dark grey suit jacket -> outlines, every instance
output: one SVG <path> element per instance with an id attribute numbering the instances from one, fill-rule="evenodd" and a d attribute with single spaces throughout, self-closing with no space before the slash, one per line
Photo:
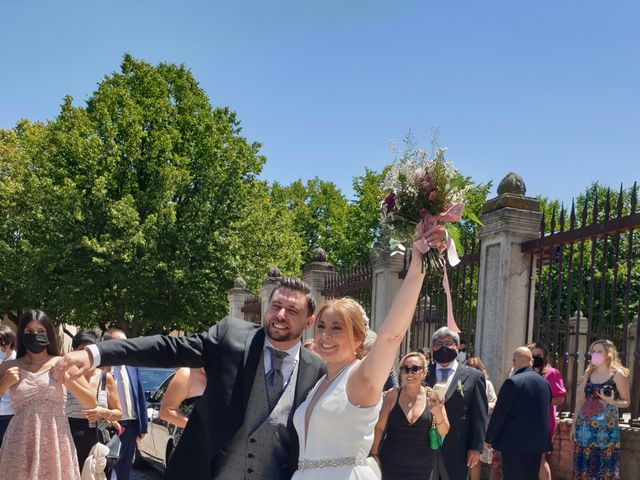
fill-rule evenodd
<path id="1" fill-rule="evenodd" d="M 188 337 L 156 336 L 143 337 L 127 340 L 112 340 L 98 344 L 102 365 L 117 365 L 124 364 L 145 367 L 204 367 L 207 377 L 207 386 L 202 399 L 197 403 L 166 471 L 165 478 L 169 480 L 209 480 L 216 477 L 217 458 L 221 450 L 242 424 L 253 381 L 264 346 L 265 333 L 262 327 L 231 317 L 226 317 L 206 332 Z M 301 348 L 294 402 L 288 425 L 292 433 L 293 447 L 287 464 L 282 465 L 282 479 L 290 478 L 297 467 L 299 444 L 292 420 L 294 410 L 303 402 L 309 391 L 325 372 L 325 367 L 317 356 Z"/>
<path id="2" fill-rule="evenodd" d="M 480 371 L 463 365 L 459 365 L 445 395 L 445 407 L 450 425 L 450 429 L 439 452 L 445 463 L 449 480 L 466 480 L 468 472 L 467 464 L 467 450 L 482 451 L 487 423 L 487 415 L 488 405 L 486 393 L 486 383 L 484 377 Z M 434 362 L 430 366 L 426 381 L 427 385 L 432 386 L 436 383 L 436 368 Z"/>

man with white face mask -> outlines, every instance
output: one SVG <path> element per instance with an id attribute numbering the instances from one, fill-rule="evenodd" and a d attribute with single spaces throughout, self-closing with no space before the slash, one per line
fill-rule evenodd
<path id="1" fill-rule="evenodd" d="M 12 360 L 16 358 L 16 336 L 12 329 L 6 325 L 0 325 L 0 363 L 5 360 Z M 8 390 L 4 395 L 0 396 L 0 447 L 2 444 L 3 436 L 10 421 L 14 414 L 11 403 L 10 393 Z"/>
<path id="2" fill-rule="evenodd" d="M 457 360 L 459 364 L 463 364 L 466 362 L 467 356 L 466 342 L 461 338 L 460 341 L 458 348 Z"/>

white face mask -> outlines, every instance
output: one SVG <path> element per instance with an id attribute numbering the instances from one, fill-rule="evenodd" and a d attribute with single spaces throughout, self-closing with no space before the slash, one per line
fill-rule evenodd
<path id="1" fill-rule="evenodd" d="M 457 357 L 457 361 L 460 363 L 464 363 L 466 360 L 466 352 L 458 352 Z"/>
<path id="2" fill-rule="evenodd" d="M 0 350 L 0 362 L 4 361 L 6 357 L 6 354 L 4 350 Z"/>

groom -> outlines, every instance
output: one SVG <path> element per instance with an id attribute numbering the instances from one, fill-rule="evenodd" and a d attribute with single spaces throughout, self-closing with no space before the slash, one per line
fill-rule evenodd
<path id="1" fill-rule="evenodd" d="M 123 364 L 152 367 L 204 367 L 207 377 L 207 386 L 202 399 L 197 403 L 165 473 L 166 480 L 247 479 L 289 479 L 297 467 L 299 444 L 292 422 L 293 412 L 305 399 L 308 392 L 325 372 L 325 367 L 317 356 L 300 347 L 302 334 L 314 321 L 315 303 L 308 286 L 299 279 L 282 278 L 272 293 L 262 327 L 227 316 L 206 332 L 189 337 L 153 336 L 127 340 L 114 340 L 97 344 L 83 351 L 69 353 L 55 366 L 55 375 L 62 375 L 72 364 L 84 371 L 91 367 Z"/>

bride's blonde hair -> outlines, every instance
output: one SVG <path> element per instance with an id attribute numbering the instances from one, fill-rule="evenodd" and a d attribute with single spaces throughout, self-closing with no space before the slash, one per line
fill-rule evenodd
<path id="1" fill-rule="evenodd" d="M 357 358 L 363 358 L 365 354 L 363 346 L 364 341 L 368 327 L 366 319 L 366 315 L 360 304 L 351 298 L 345 297 L 331 300 L 322 306 L 318 312 L 316 323 L 320 320 L 324 312 L 331 310 L 339 314 L 345 323 L 350 341 L 354 347 Z"/>

